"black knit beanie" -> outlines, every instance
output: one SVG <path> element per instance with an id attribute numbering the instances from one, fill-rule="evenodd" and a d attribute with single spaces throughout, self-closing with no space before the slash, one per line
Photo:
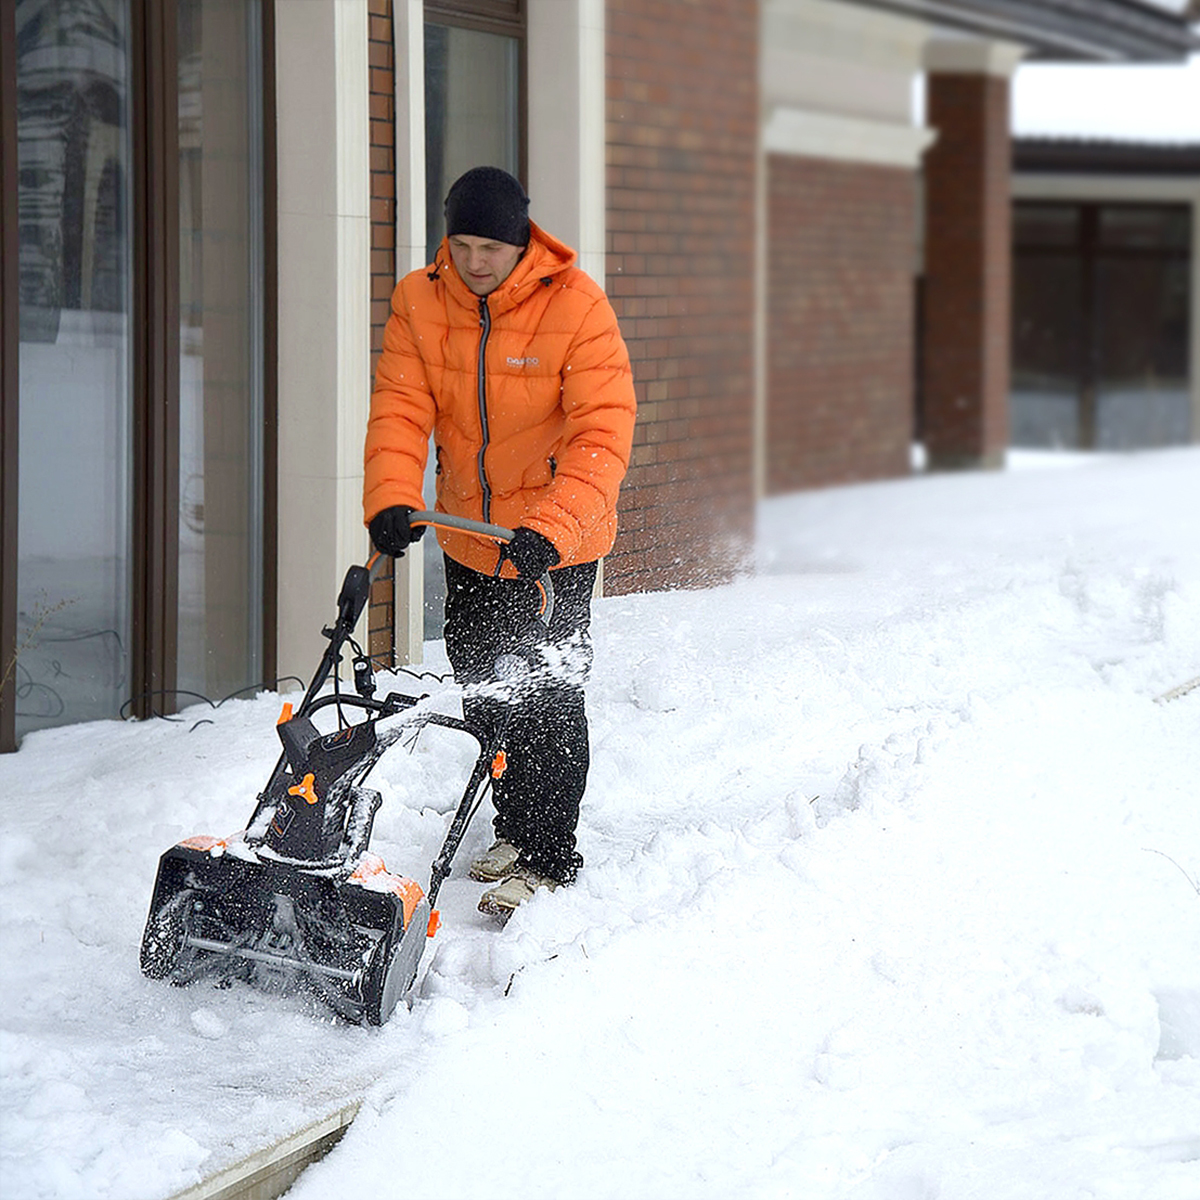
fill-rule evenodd
<path id="1" fill-rule="evenodd" d="M 468 170 L 451 187 L 445 201 L 446 235 L 462 234 L 481 237 L 521 247 L 528 245 L 530 233 L 528 213 L 529 199 L 517 179 L 500 168 L 484 166 Z"/>

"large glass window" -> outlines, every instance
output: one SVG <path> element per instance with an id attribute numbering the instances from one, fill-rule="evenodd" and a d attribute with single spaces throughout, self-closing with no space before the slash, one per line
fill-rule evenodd
<path id="1" fill-rule="evenodd" d="M 5 444 L 5 468 L 20 479 L 15 504 L 3 512 L 6 583 L 16 576 L 16 635 L 6 625 L 0 652 L 5 671 L 0 741 L 49 725 L 173 709 L 184 690 L 217 698 L 264 681 L 264 648 L 265 294 L 263 10 L 258 0 L 15 0 L 15 50 L 1 60 L 6 95 L 16 94 L 17 195 L 4 194 L 5 230 L 14 211 L 20 262 L 16 320 L 5 308 L 5 345 L 19 326 L 16 386 L 4 374 L 4 413 L 16 412 L 17 455 Z"/>
<path id="2" fill-rule="evenodd" d="M 425 25 L 426 198 L 427 258 L 432 263 L 445 233 L 444 200 L 451 184 L 464 172 L 479 165 L 499 166 L 519 178 L 522 174 L 520 104 L 521 37 L 511 34 L 429 21 Z M 424 619 L 426 637 L 437 638 L 442 631 L 445 588 L 443 559 L 434 536 L 423 539 L 425 559 Z M 435 491 L 433 455 L 423 489 L 430 504 Z"/>
<path id="3" fill-rule="evenodd" d="M 1187 443 L 1192 437 L 1188 352 L 1191 209 L 1181 205 L 1083 204 L 1022 202 L 1014 208 L 1014 242 L 1012 441 L 1014 445 L 1128 449 Z"/>
<path id="4" fill-rule="evenodd" d="M 498 166 L 519 177 L 519 39 L 511 36 L 428 22 L 425 27 L 425 111 L 426 115 L 427 251 L 431 262 L 444 234 L 443 202 L 450 185 L 465 171 L 480 165 Z"/>
<path id="5" fill-rule="evenodd" d="M 1110 206 L 1098 208 L 1095 253 L 1094 303 L 1097 356 L 1097 444 L 1103 447 L 1130 448 L 1183 444 L 1191 441 L 1191 409 L 1189 389 L 1189 362 L 1191 219 L 1190 206 Z"/>
<path id="6" fill-rule="evenodd" d="M 262 177 L 259 98 L 258 4 L 240 0 L 178 0 L 179 216 L 180 263 L 178 688 L 217 699 L 261 680 L 263 471 L 262 322 Z"/>
<path id="7" fill-rule="evenodd" d="M 130 12 L 128 0 L 17 0 L 19 287 L 19 449 L 16 716 L 17 734 L 49 724 L 115 715 L 128 694 L 131 623 L 131 456 Z"/>
<path id="8" fill-rule="evenodd" d="M 1011 444 L 1029 447 L 1073 447 L 1079 444 L 1079 402 L 1083 315 L 1079 235 L 1080 213 L 1079 206 L 1019 204 L 1014 213 L 1015 259 L 1013 281 Z"/>

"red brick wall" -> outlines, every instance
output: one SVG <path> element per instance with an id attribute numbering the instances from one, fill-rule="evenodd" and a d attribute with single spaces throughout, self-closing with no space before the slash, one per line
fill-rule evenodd
<path id="1" fill-rule="evenodd" d="M 912 170 L 772 154 L 767 164 L 767 415 L 766 488 L 769 495 L 805 488 L 902 475 L 909 471 L 909 448 L 913 432 L 914 296 L 916 184 Z"/>
<path id="2" fill-rule="evenodd" d="M 371 275 L 372 373 L 377 362 L 396 276 L 395 233 L 395 177 L 394 126 L 395 120 L 392 0 L 369 0 L 369 91 L 371 210 Z"/>
<path id="3" fill-rule="evenodd" d="M 371 215 L 371 364 L 372 376 L 382 347 L 383 330 L 388 316 L 390 297 L 396 277 L 395 231 L 394 64 L 392 0 L 369 0 L 369 87 Z M 394 583 L 390 565 L 384 576 L 376 580 L 372 588 L 368 614 L 368 654 L 379 664 L 390 666 L 394 663 L 393 615 Z"/>
<path id="4" fill-rule="evenodd" d="M 640 409 L 632 465 L 621 496 L 621 533 L 604 569 L 606 590 L 623 592 L 708 583 L 727 575 L 753 526 L 753 356 L 755 165 L 758 109 L 757 0 L 607 0 L 607 287 L 631 352 Z"/>
<path id="5" fill-rule="evenodd" d="M 931 73 L 928 80 L 927 121 L 938 133 L 925 162 L 926 198 L 923 408 L 925 441 L 931 467 L 975 467 L 1001 464 L 1008 441 L 1011 258 L 1010 145 L 1008 122 L 1008 80 L 991 76 Z"/>

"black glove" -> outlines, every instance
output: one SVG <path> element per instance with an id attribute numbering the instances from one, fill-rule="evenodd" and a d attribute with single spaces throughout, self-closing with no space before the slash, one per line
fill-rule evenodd
<path id="1" fill-rule="evenodd" d="M 383 510 L 370 520 L 368 528 L 371 539 L 376 548 L 382 553 L 394 557 L 401 557 L 408 546 L 423 536 L 426 526 L 420 525 L 414 528 L 410 524 L 410 515 L 414 510 L 407 506 L 394 506 Z"/>
<path id="2" fill-rule="evenodd" d="M 549 569 L 560 561 L 560 555 L 552 543 L 543 535 L 532 529 L 523 526 L 516 529 L 512 538 L 502 549 L 502 558 L 511 561 L 520 576 L 537 579 L 542 577 Z"/>

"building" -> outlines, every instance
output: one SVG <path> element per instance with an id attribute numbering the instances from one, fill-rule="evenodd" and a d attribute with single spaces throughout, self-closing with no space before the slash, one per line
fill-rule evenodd
<path id="1" fill-rule="evenodd" d="M 692 585 L 727 577 L 751 534 L 755 500 L 764 493 L 906 472 L 918 377 L 922 437 L 933 466 L 994 466 L 1007 446 L 1010 294 L 1008 77 L 1021 58 L 1170 61 L 1193 46 L 1186 22 L 1171 0 L 314 0 L 0 0 L 0 87 L 3 99 L 0 510 L 0 747 L 46 724 L 171 710 L 199 694 L 215 699 L 311 669 L 344 567 L 366 555 L 358 486 L 373 354 L 394 277 L 427 261 L 445 186 L 463 167 L 490 160 L 523 176 L 538 220 L 580 250 L 581 265 L 607 284 L 632 352 L 641 411 L 619 542 L 604 571 L 610 591 Z M 370 652 L 412 659 L 422 644 L 422 572 L 410 554 L 397 579 L 377 587 Z M 914 120 L 914 85 L 925 88 L 924 121 Z"/>
<path id="2" fill-rule="evenodd" d="M 1196 440 L 1200 424 L 1200 123 L 1200 55 L 1186 64 L 1150 70 L 1137 64 L 1094 67 L 1037 63 L 1019 72 L 1014 85 L 1014 246 L 1012 444 L 1113 450 L 1160 446 Z"/>

